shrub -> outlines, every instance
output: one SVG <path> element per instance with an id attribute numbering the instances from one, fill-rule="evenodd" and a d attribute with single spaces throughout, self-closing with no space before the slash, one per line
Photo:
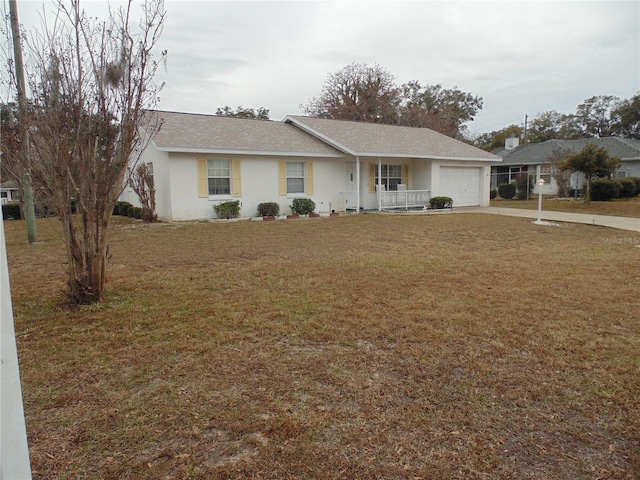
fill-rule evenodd
<path id="1" fill-rule="evenodd" d="M 516 192 L 516 184 L 514 183 L 503 183 L 498 186 L 498 193 L 502 199 L 511 199 L 515 196 Z"/>
<path id="2" fill-rule="evenodd" d="M 453 208 L 453 202 L 451 198 L 444 196 L 437 196 L 439 197 L 434 197 L 429 200 L 430 208 L 435 209 Z"/>
<path id="3" fill-rule="evenodd" d="M 217 205 L 213 206 L 213 208 L 218 218 L 228 219 L 233 218 L 237 218 L 240 213 L 240 203 L 239 199 L 234 201 L 229 201 L 221 203 Z"/>
<path id="4" fill-rule="evenodd" d="M 497 189 L 491 189 L 490 192 L 490 200 L 492 200 L 496 198 L 498 194 L 498 193 Z"/>
<path id="5" fill-rule="evenodd" d="M 622 186 L 620 193 L 620 197 L 633 197 L 638 193 L 636 183 L 632 178 L 626 177 L 628 178 L 622 178 L 618 180 Z"/>
<path id="6" fill-rule="evenodd" d="M 3 220 L 12 219 L 17 220 L 21 219 L 20 204 L 18 203 L 8 203 L 2 205 L 2 216 Z"/>
<path id="7" fill-rule="evenodd" d="M 607 201 L 618 197 L 622 189 L 622 185 L 619 181 L 615 181 L 607 179 L 596 179 L 591 182 L 591 200 L 598 201 Z"/>
<path id="8" fill-rule="evenodd" d="M 127 216 L 128 214 L 128 208 L 133 206 L 129 202 L 119 201 L 114 205 L 113 215 Z"/>
<path id="9" fill-rule="evenodd" d="M 132 207 L 133 213 L 133 218 L 138 219 L 142 219 L 143 215 L 142 214 L 142 210 L 144 210 L 140 207 L 134 207 L 136 206 Z"/>
<path id="10" fill-rule="evenodd" d="M 293 213 L 296 214 L 304 215 L 313 213 L 316 205 L 314 201 L 308 198 L 297 198 L 293 200 L 293 201 L 290 207 Z"/>
<path id="11" fill-rule="evenodd" d="M 263 202 L 258 205 L 257 209 L 258 215 L 263 217 L 268 216 L 275 216 L 279 215 L 279 204 L 275 202 Z"/>
<path id="12" fill-rule="evenodd" d="M 636 196 L 640 195 L 640 177 L 627 177 L 635 182 L 636 186 L 636 192 L 634 196 Z"/>

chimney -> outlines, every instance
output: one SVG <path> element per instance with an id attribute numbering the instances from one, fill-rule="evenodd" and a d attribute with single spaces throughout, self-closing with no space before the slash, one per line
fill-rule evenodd
<path id="1" fill-rule="evenodd" d="M 512 150 L 519 146 L 519 138 L 514 136 L 505 139 L 505 149 L 508 150 Z"/>

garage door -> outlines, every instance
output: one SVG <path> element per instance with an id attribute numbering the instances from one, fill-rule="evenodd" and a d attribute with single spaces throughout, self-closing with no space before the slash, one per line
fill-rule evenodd
<path id="1" fill-rule="evenodd" d="M 452 198 L 454 207 L 469 206 L 476 206 L 481 204 L 480 199 L 480 179 L 481 169 L 468 167 L 440 167 L 440 196 L 447 196 Z"/>

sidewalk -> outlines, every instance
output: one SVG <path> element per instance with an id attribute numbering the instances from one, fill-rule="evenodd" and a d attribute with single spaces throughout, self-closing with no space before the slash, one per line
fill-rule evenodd
<path id="1" fill-rule="evenodd" d="M 640 232 L 640 218 L 621 217 L 561 212 L 544 211 L 544 208 L 541 213 L 541 219 L 549 221 L 574 223 L 578 223 L 626 230 Z M 483 207 L 462 207 L 460 208 L 454 208 L 454 213 L 479 213 L 511 216 L 538 219 L 538 211 L 515 208 Z"/>

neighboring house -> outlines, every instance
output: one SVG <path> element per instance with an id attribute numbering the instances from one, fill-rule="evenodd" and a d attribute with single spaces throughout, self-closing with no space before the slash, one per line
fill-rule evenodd
<path id="1" fill-rule="evenodd" d="M 12 180 L 9 180 L 0 184 L 0 201 L 3 205 L 9 202 L 19 202 L 19 190 L 18 186 L 16 182 Z"/>
<path id="2" fill-rule="evenodd" d="M 213 206 L 225 201 L 240 200 L 242 217 L 255 217 L 258 204 L 265 202 L 278 202 L 281 214 L 289 213 L 289 207 L 295 197 L 312 198 L 318 212 L 379 209 L 406 206 L 425 206 L 431 196 L 450 196 L 456 206 L 489 205 L 491 163 L 499 157 L 426 128 L 415 128 L 293 116 L 286 117 L 282 122 L 171 112 L 157 112 L 164 123 L 140 159 L 152 167 L 156 192 L 157 214 L 163 220 L 186 220 L 215 218 Z M 138 204 L 133 190 L 127 187 L 120 199 Z"/>
<path id="3" fill-rule="evenodd" d="M 542 177 L 546 183 L 543 188 L 542 194 L 557 194 L 557 188 L 556 183 L 551 174 L 551 166 L 548 159 L 556 152 L 565 151 L 572 153 L 578 153 L 589 143 L 605 148 L 610 156 L 621 158 L 621 167 L 614 172 L 614 178 L 620 178 L 632 176 L 640 177 L 640 140 L 617 137 L 605 137 L 573 140 L 549 140 L 545 142 L 522 145 L 518 145 L 518 138 L 508 138 L 504 148 L 493 152 L 504 160 L 498 165 L 492 165 L 491 187 L 496 189 L 498 184 L 514 182 L 517 175 L 521 173 L 526 173 L 530 175 L 535 186 L 532 193 L 538 194 L 537 180 Z M 575 173 L 571 175 L 570 188 L 580 190 L 584 181 L 584 174 Z"/>

